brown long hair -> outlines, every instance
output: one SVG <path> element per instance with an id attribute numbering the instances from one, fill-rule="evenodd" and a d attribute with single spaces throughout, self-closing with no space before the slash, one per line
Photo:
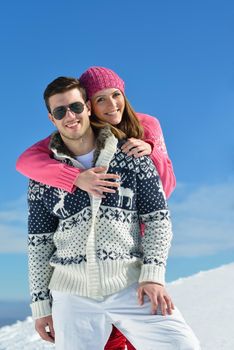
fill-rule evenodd
<path id="1" fill-rule="evenodd" d="M 96 136 L 98 136 L 99 131 L 105 127 L 108 126 L 113 134 L 114 134 L 116 138 L 120 140 L 125 139 L 127 138 L 126 134 L 121 130 L 112 125 L 112 124 L 102 121 L 95 116 L 96 115 L 91 115 L 90 118 L 90 123 L 93 130 Z"/>
<path id="2" fill-rule="evenodd" d="M 93 115 L 91 115 L 90 120 L 90 122 L 95 132 L 98 132 L 98 130 L 108 125 L 110 128 L 113 134 L 119 139 L 124 139 L 131 138 L 131 137 L 139 139 L 143 139 L 144 135 L 144 130 L 140 123 L 138 118 L 134 110 L 127 99 L 125 95 L 123 95 L 125 100 L 125 106 L 121 122 L 117 125 L 113 126 L 112 124 L 105 122 L 101 121 L 97 116 Z"/>
<path id="3" fill-rule="evenodd" d="M 117 125 L 117 128 L 124 132 L 126 134 L 127 138 L 134 137 L 132 138 L 142 139 L 144 136 L 144 130 L 140 123 L 140 122 L 136 114 L 136 113 L 130 104 L 125 95 L 124 94 L 125 103 L 125 107 L 122 118 L 121 122 Z"/>

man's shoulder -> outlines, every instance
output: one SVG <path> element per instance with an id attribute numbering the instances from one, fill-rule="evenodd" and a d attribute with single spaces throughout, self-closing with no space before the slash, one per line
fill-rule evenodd
<path id="1" fill-rule="evenodd" d="M 29 179 L 28 190 L 28 200 L 41 200 L 44 195 L 45 191 L 46 190 L 52 186 L 49 186 L 42 183 L 32 179 Z"/>
<path id="2" fill-rule="evenodd" d="M 142 156 L 137 158 L 133 156 L 129 156 L 125 153 L 122 151 L 121 147 L 126 141 L 120 140 L 122 141 L 119 141 L 117 149 L 111 164 L 112 167 L 116 167 L 120 168 L 137 173 L 144 172 L 145 168 L 152 172 L 156 171 L 154 164 L 150 157 L 146 155 L 147 156 Z"/>

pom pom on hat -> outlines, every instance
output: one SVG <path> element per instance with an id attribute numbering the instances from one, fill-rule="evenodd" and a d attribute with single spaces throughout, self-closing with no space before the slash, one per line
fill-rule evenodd
<path id="1" fill-rule="evenodd" d="M 80 83 L 82 84 L 86 91 L 89 100 L 96 92 L 97 92 L 104 89 L 110 88 L 114 88 L 119 89 L 123 94 L 124 92 L 124 82 L 115 72 L 110 69 L 103 67 L 98 67 L 94 66 L 89 68 L 83 73 L 79 79 Z"/>

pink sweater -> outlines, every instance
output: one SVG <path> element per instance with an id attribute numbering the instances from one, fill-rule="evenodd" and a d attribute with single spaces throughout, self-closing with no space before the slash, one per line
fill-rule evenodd
<path id="1" fill-rule="evenodd" d="M 50 157 L 52 154 L 48 147 L 50 140 L 50 136 L 38 142 L 21 154 L 16 163 L 16 169 L 24 175 L 32 179 L 54 187 L 58 187 L 72 193 L 75 189 L 74 183 L 81 170 L 55 160 Z M 152 152 L 150 156 L 156 167 L 162 182 L 162 184 L 166 195 L 168 198 L 174 189 L 176 184 L 176 180 L 174 175 L 172 163 L 168 156 L 162 132 L 159 121 L 153 117 L 145 114 L 137 113 L 137 115 L 144 129 L 144 140 L 152 146 Z"/>

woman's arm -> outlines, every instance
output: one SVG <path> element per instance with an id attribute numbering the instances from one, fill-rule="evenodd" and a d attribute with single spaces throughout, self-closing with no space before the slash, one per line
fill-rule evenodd
<path id="1" fill-rule="evenodd" d="M 107 182 L 109 178 L 115 178 L 109 174 L 102 174 L 106 169 L 96 168 L 90 169 L 81 173 L 79 169 L 75 168 L 63 163 L 57 161 L 51 158 L 52 153 L 49 149 L 50 136 L 35 144 L 26 150 L 18 159 L 16 165 L 16 169 L 24 175 L 37 181 L 51 186 L 60 188 L 69 192 L 73 192 L 77 186 L 86 191 L 96 196 L 101 196 L 100 193 L 107 192 L 107 187 L 112 185 Z M 174 175 L 172 163 L 168 156 L 162 132 L 159 121 L 155 118 L 147 115 L 138 113 L 138 117 L 144 129 L 146 142 L 151 145 L 152 151 L 150 155 L 157 169 L 163 185 L 163 187 L 167 197 L 169 197 L 175 187 L 176 183 L 175 175 Z"/>
<path id="2" fill-rule="evenodd" d="M 96 197 L 104 197 L 103 192 L 114 192 L 114 190 L 107 187 L 119 187 L 118 183 L 114 183 L 108 180 L 118 179 L 120 176 L 113 174 L 105 174 L 106 168 L 104 167 L 96 167 L 81 172 L 79 169 L 60 162 L 50 157 L 53 155 L 50 149 L 49 150 L 50 137 L 36 143 L 21 154 L 17 161 L 16 166 L 17 171 L 30 178 L 41 183 L 62 189 L 71 193 L 76 189 L 76 186 L 88 192 Z"/>
<path id="3" fill-rule="evenodd" d="M 30 147 L 20 155 L 17 161 L 16 166 L 17 171 L 18 171 L 27 177 L 50 186 L 57 187 L 65 190 L 72 193 L 75 189 L 74 183 L 77 177 L 80 173 L 80 169 L 72 167 L 51 158 L 52 154 L 51 150 L 49 148 L 50 137 L 48 137 L 40 141 Z"/>
<path id="4" fill-rule="evenodd" d="M 167 198 L 168 198 L 173 191 L 176 185 L 176 180 L 175 175 L 173 169 L 172 163 L 168 155 L 163 135 L 161 127 L 159 121 L 155 118 L 151 116 L 139 113 L 136 113 L 144 129 L 144 141 L 150 144 L 152 148 L 152 152 L 151 152 L 150 156 L 156 167 L 162 182 L 163 188 Z"/>

